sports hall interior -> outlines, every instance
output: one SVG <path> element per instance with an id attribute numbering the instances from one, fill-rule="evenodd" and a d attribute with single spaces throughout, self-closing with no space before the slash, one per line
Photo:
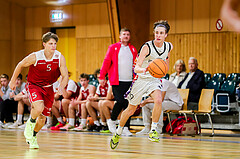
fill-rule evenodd
<path id="1" fill-rule="evenodd" d="M 223 73 L 227 76 L 232 73 L 240 73 L 240 35 L 232 31 L 223 24 L 221 31 L 216 28 L 218 19 L 220 19 L 220 11 L 223 0 L 0 0 L 0 48 L 1 52 L 0 65 L 0 74 L 4 73 L 11 76 L 18 62 L 30 53 L 39 50 L 43 48 L 41 38 L 43 34 L 49 31 L 54 31 L 59 37 L 57 48 L 65 57 L 68 69 L 72 73 L 71 80 L 78 81 L 79 74 L 84 73 L 93 74 L 97 68 L 101 68 L 108 46 L 119 41 L 119 29 L 125 26 L 131 30 L 131 43 L 139 50 L 143 43 L 154 38 L 153 31 L 153 23 L 159 20 L 168 20 L 171 27 L 166 41 L 172 42 L 174 48 L 171 52 L 170 59 L 170 66 L 168 74 L 175 72 L 173 68 L 175 62 L 180 58 L 187 64 L 189 57 L 194 57 L 198 59 L 199 67 L 205 73 L 211 74 L 211 79 L 215 73 Z M 239 114 L 238 112 L 226 114 L 215 112 L 219 115 L 213 115 L 213 125 L 216 120 L 220 126 L 216 127 L 215 136 L 209 137 L 211 130 L 208 123 L 202 131 L 208 135 L 184 136 L 172 136 L 168 134 L 162 135 L 160 143 L 149 143 L 145 137 L 122 137 L 122 142 L 118 149 L 113 151 L 109 147 L 109 141 L 112 135 L 103 135 L 87 133 L 80 134 L 71 132 L 67 133 L 54 133 L 44 132 L 39 134 L 41 139 L 39 143 L 43 148 L 37 151 L 30 151 L 24 142 L 23 131 L 8 130 L 0 129 L 0 158 L 11 158 L 15 157 L 24 158 L 52 158 L 56 157 L 63 158 L 137 158 L 150 157 L 157 158 L 161 157 L 170 158 L 220 158 L 224 157 L 239 158 L 240 138 Z M 63 19 L 59 22 L 53 22 L 51 19 L 51 11 L 60 9 L 63 13 Z M 22 72 L 24 78 L 28 70 L 24 69 Z M 137 123 L 142 118 L 137 118 L 132 121 Z M 56 143 L 60 145 L 55 147 Z"/>

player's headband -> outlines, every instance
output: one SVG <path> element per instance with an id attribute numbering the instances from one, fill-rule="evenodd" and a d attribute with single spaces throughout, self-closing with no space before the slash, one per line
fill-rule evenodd
<path id="1" fill-rule="evenodd" d="M 162 24 L 157 24 L 159 25 L 156 25 L 154 29 L 158 27 L 163 27 L 167 30 L 166 26 Z"/>

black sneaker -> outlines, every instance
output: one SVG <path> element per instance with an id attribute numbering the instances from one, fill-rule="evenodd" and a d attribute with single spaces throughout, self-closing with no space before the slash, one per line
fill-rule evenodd
<path id="1" fill-rule="evenodd" d="M 95 125 L 90 126 L 88 129 L 88 131 L 101 132 L 99 131 L 103 128 L 100 126 L 98 126 L 94 124 Z"/>
<path id="2" fill-rule="evenodd" d="M 110 133 L 110 129 L 109 131 L 108 126 L 102 126 L 102 130 L 99 132 L 104 133 Z"/>

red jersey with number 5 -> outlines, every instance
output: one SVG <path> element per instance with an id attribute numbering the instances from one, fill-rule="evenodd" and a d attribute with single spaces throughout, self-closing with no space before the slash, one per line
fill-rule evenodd
<path id="1" fill-rule="evenodd" d="M 60 61 L 61 53 L 58 51 L 56 49 L 52 57 L 52 59 L 48 60 L 47 60 L 44 53 L 44 50 L 40 50 L 40 51 L 32 53 L 36 55 L 36 60 L 35 64 L 31 65 L 29 69 L 28 75 L 28 79 L 27 79 L 29 83 L 34 84 L 40 86 L 47 86 L 51 85 L 55 82 L 56 82 L 60 75 Z"/>

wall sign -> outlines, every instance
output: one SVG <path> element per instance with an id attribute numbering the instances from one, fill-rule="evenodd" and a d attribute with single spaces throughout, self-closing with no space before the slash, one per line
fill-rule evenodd
<path id="1" fill-rule="evenodd" d="M 223 23 L 221 19 L 218 19 L 216 22 L 216 29 L 219 31 L 221 31 L 223 27 Z"/>
<path id="2" fill-rule="evenodd" d="M 63 20 L 63 11 L 61 10 L 51 10 L 50 13 L 50 21 L 53 22 L 62 22 Z"/>

